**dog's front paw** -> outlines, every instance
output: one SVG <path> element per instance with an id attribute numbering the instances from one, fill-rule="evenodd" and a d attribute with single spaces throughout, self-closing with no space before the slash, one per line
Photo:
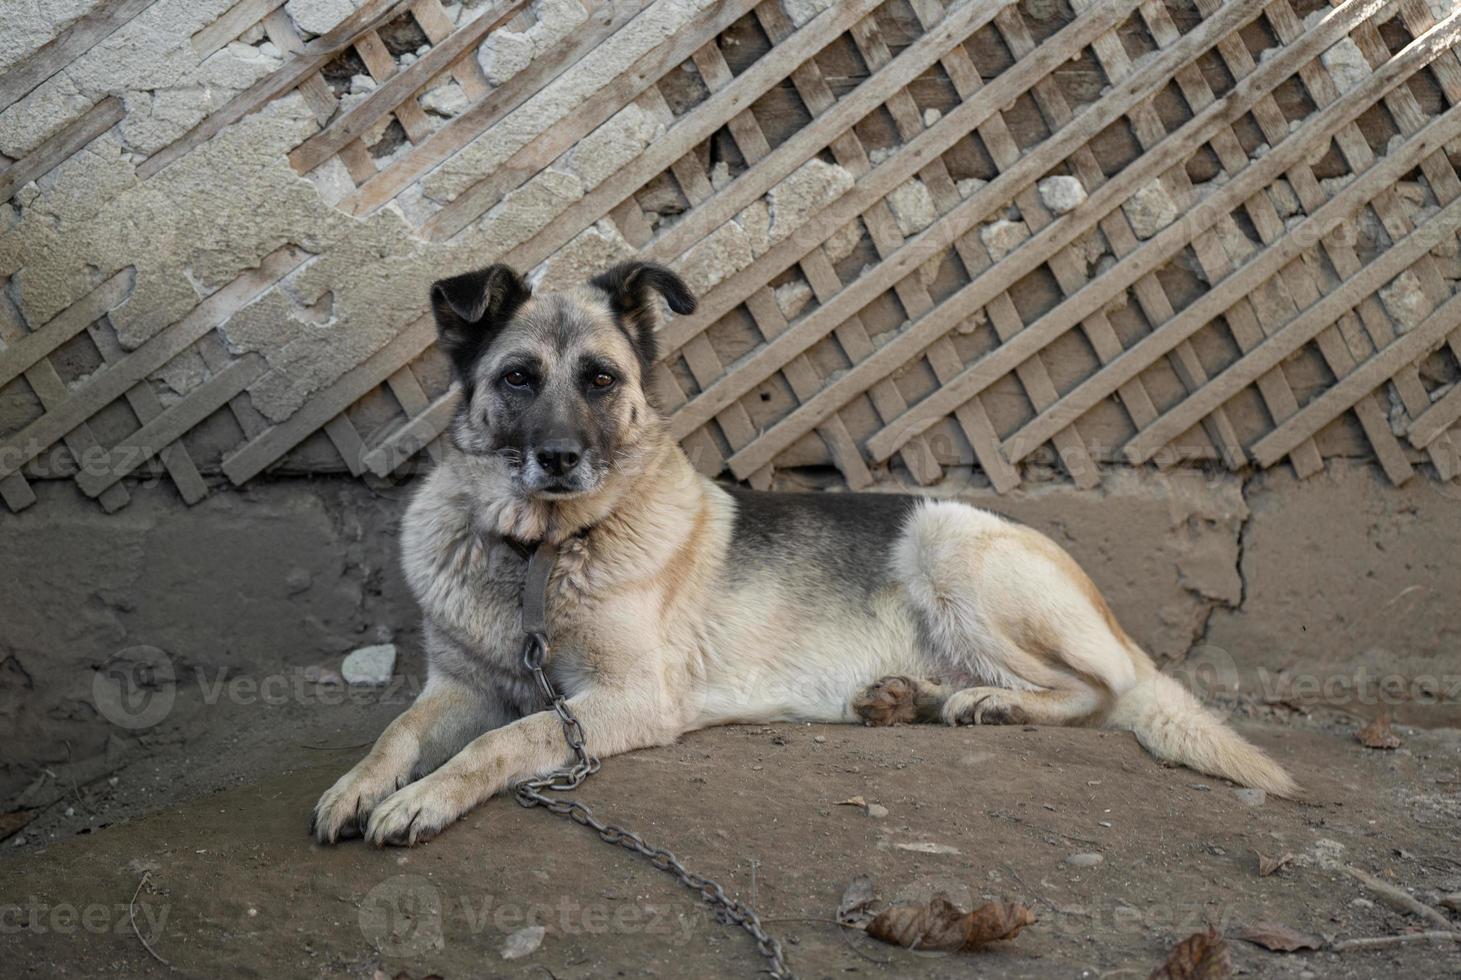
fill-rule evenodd
<path id="1" fill-rule="evenodd" d="M 311 814 L 310 832 L 319 843 L 334 843 L 339 839 L 360 836 L 371 813 L 379 803 L 397 791 L 406 779 L 367 759 L 350 770 L 322 795 Z"/>
<path id="2" fill-rule="evenodd" d="M 429 840 L 465 813 L 472 805 L 461 779 L 439 772 L 395 792 L 372 812 L 365 832 L 366 839 L 378 846 L 391 845 L 411 846 Z"/>

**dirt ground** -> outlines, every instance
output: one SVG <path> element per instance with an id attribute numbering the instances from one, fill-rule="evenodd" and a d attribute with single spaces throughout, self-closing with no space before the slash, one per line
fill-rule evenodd
<path id="1" fill-rule="evenodd" d="M 1336 941 L 1439 929 L 1350 875 L 1348 865 L 1407 891 L 1461 927 L 1461 917 L 1437 904 L 1461 886 L 1461 730 L 1400 730 L 1405 746 L 1385 753 L 1355 743 L 1352 722 L 1307 719 L 1288 724 L 1245 722 L 1243 730 L 1288 762 L 1312 795 L 1308 802 L 1246 802 L 1230 785 L 1153 762 L 1127 734 L 1056 729 L 810 726 L 739 727 L 696 733 L 672 747 L 611 759 L 580 795 L 604 817 L 635 829 L 758 906 L 798 976 L 1146 977 L 1174 942 L 1212 923 L 1233 934 L 1258 923 L 1286 924 L 1330 947 Z M 276 724 L 259 748 L 235 732 L 235 754 L 210 765 L 267 774 L 245 785 L 167 804 L 170 770 L 154 764 L 154 811 L 117 788 L 144 782 L 136 775 L 77 796 L 89 812 L 33 822 L 25 846 L 5 846 L 0 868 L 0 960 L 6 977 L 148 976 L 251 977 L 448 977 L 753 976 L 762 967 L 749 936 L 717 923 L 695 896 L 649 865 L 559 817 L 496 798 L 430 844 L 410 850 L 315 846 L 305 832 L 313 799 L 364 749 L 305 749 Z M 841 895 L 857 875 L 872 875 L 880 903 L 924 899 L 941 890 L 965 906 L 1000 897 L 1028 903 L 1039 920 L 1010 942 L 977 954 L 910 953 L 834 924 Z M 1424 940 L 1375 951 L 1272 952 L 1230 939 L 1239 976 L 1312 978 L 1453 977 L 1461 974 L 1461 945 Z M 381 703 L 325 735 L 352 747 L 398 707 Z M 536 923 L 545 929 L 540 946 L 518 959 L 503 958 L 507 938 Z M 1270 876 L 1258 875 L 1256 852 L 1290 861 Z M 1077 855 L 1101 855 L 1094 865 L 1070 862 Z M 877 806 L 842 805 L 855 796 Z"/>

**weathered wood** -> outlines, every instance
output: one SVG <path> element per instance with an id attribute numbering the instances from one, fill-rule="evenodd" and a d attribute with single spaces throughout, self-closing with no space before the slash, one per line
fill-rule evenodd
<path id="1" fill-rule="evenodd" d="M 123 119 L 125 114 L 122 101 L 114 96 L 109 96 L 96 104 L 81 117 L 59 131 L 35 149 L 0 172 L 0 200 L 9 200 L 21 186 L 48 173 L 62 162 Z"/>
<path id="2" fill-rule="evenodd" d="M 197 305 L 187 316 L 158 333 L 155 337 L 122 360 L 97 373 L 70 393 L 63 388 L 46 413 L 0 443 L 0 479 L 9 475 L 68 432 L 75 429 L 97 411 L 124 395 L 126 391 L 226 320 L 228 316 L 257 297 L 303 263 L 309 254 L 289 245 L 267 256 L 258 268 L 244 274 Z"/>
<path id="3" fill-rule="evenodd" d="M 276 72 L 259 80 L 199 123 L 177 140 L 152 155 L 138 167 L 138 178 L 147 179 L 211 138 L 227 126 L 258 110 L 277 97 L 292 90 L 307 78 L 315 74 L 336 55 L 354 44 L 360 34 L 388 20 L 408 0 L 368 0 L 328 32 L 303 45 L 295 56 Z"/>
<path id="4" fill-rule="evenodd" d="M 358 215 L 372 212 L 399 194 L 415 180 L 468 145 L 484 132 L 578 62 L 587 52 L 610 37 L 643 8 L 649 0 L 630 0 L 609 5 L 592 16 L 592 25 L 564 39 L 502 85 L 490 91 L 484 99 L 444 125 L 404 158 L 361 185 L 355 194 L 341 203 L 341 208 Z"/>
<path id="5" fill-rule="evenodd" d="M 1416 41 L 1383 69 L 1308 121 L 1287 140 L 1211 195 L 1204 207 L 1160 231 L 1101 278 L 1107 292 L 1123 288 L 1166 261 L 1219 214 L 1226 213 L 1301 159 L 1338 126 L 1355 117 L 1388 87 L 1400 84 L 1409 74 L 1437 56 L 1434 50 Z M 1223 98 L 1205 109 L 1094 194 L 1074 213 L 1103 211 L 1184 156 L 1188 148 L 1200 145 L 1218 128 L 1227 125 L 1296 68 L 1344 34 L 1364 9 L 1358 4 L 1337 10 L 1296 44 L 1267 60 Z M 1084 295 L 1085 290 L 1056 307 L 1019 336 L 910 411 L 910 415 L 871 439 L 868 447 L 875 455 L 895 449 L 901 439 L 918 432 L 937 416 L 938 407 L 957 403 L 965 393 L 981 390 L 1105 300 L 1103 294 Z M 1010 450 L 1020 452 L 1049 438 L 1044 430 L 1058 418 L 1067 424 L 1095 404 L 1093 378 L 1129 380 L 1150 363 L 1130 356 L 1137 347 L 1158 348 L 1153 337 L 1171 338 L 1169 350 L 1207 322 L 1208 317 L 1178 336 L 1176 331 L 1149 335 L 1111 364 L 1103 368 L 1022 431 Z M 1040 241 L 1048 236 L 1051 245 L 1071 236 L 1077 225 L 1057 222 L 1009 257 L 1003 265 L 1009 265 L 1030 248 L 1032 260 L 1050 249 Z M 1219 287 L 1178 315 L 1184 323 L 1192 323 L 1192 310 L 1205 307 Z M 1223 285 L 1240 277 L 1250 283 L 1258 282 L 1251 262 Z M 1292 234 L 1284 239 L 1288 261 L 1300 251 Z M 965 289 L 974 290 L 976 300 L 990 289 L 977 280 Z"/>
<path id="6" fill-rule="evenodd" d="M 197 59 L 201 61 L 237 38 L 244 32 L 284 4 L 286 0 L 238 0 L 223 16 L 195 33 L 190 40 Z"/>
<path id="7" fill-rule="evenodd" d="M 0 389 L 121 303 L 130 295 L 135 278 L 135 268 L 129 267 L 116 273 L 46 323 L 27 334 L 17 337 L 0 350 Z"/>
<path id="8" fill-rule="evenodd" d="M 113 33 L 128 21 L 150 7 L 155 0 L 104 0 L 95 8 L 66 27 L 57 36 L 10 68 L 0 78 L 0 112 L 14 104 Z"/>
<path id="9" fill-rule="evenodd" d="M 383 73 L 382 84 L 365 99 L 326 128 L 291 151 L 289 158 L 297 172 L 306 173 L 323 163 L 347 144 L 357 139 L 383 116 L 399 109 L 416 123 L 423 111 L 417 106 L 414 113 L 402 108 L 426 83 L 444 71 L 463 54 L 482 41 L 488 33 L 516 15 L 526 4 L 527 0 L 499 0 L 492 9 L 462 29 L 450 35 L 404 71 L 394 72 L 394 64 L 377 39 L 365 47 L 373 56 L 366 62 L 373 75 L 378 69 Z M 383 65 L 388 62 L 392 71 L 388 74 Z"/>
<path id="10" fill-rule="evenodd" d="M 191 505 L 207 495 L 207 486 L 181 441 L 190 425 L 177 430 L 172 439 L 148 443 L 142 440 L 142 431 L 137 432 L 109 450 L 115 463 L 105 472 L 83 470 L 77 477 L 77 483 L 88 496 L 96 497 L 155 454 L 161 459 L 184 502 Z M 125 398 L 143 430 L 165 413 L 157 394 L 145 381 L 127 390 Z M 125 358 L 126 353 L 117 339 L 112 326 L 108 323 L 90 330 L 90 335 L 104 361 L 112 365 Z"/>

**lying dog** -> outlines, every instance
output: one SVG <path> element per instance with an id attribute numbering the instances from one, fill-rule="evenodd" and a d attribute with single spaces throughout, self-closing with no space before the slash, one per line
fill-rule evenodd
<path id="1" fill-rule="evenodd" d="M 569 292 L 534 295 L 515 272 L 501 265 L 435 283 L 431 298 L 444 348 L 464 393 L 450 434 L 456 450 L 424 481 L 403 522 L 405 575 L 423 609 L 429 678 L 417 701 L 388 727 L 368 755 L 322 796 L 313 813 L 313 832 L 321 843 L 360 833 L 377 844 L 425 841 L 501 789 L 564 765 L 570 758 L 557 715 L 545 710 L 520 658 L 525 546 L 548 539 L 562 546 L 547 590 L 553 649 L 548 672 L 587 732 L 589 751 L 600 757 L 671 742 L 684 732 L 726 723 L 816 722 L 1097 725 L 1129 730 L 1157 757 L 1288 797 L 1298 788 L 1281 767 L 1217 720 L 1131 641 L 1087 576 L 1056 544 L 1034 531 L 967 504 L 874 494 L 772 494 L 726 489 L 696 472 L 645 395 L 644 379 L 655 360 L 656 292 L 679 314 L 694 312 L 695 300 L 679 277 L 660 266 L 630 261 Z"/>

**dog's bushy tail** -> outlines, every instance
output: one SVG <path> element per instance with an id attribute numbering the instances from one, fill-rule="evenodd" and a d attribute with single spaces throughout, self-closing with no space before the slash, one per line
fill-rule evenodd
<path id="1" fill-rule="evenodd" d="M 1180 682 L 1155 670 L 1138 681 L 1137 685 L 1122 693 L 1106 721 L 1107 727 L 1131 731 L 1146 750 L 1161 760 L 1179 763 L 1198 771 L 1287 798 L 1297 798 L 1302 789 L 1281 766 L 1207 710 Z"/>

